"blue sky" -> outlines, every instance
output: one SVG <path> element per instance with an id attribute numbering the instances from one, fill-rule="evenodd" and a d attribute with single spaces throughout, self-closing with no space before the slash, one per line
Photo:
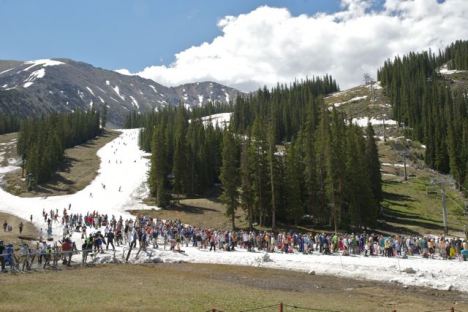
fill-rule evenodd
<path id="1" fill-rule="evenodd" d="M 335 77 L 342 88 L 351 87 L 361 83 L 364 72 L 373 76 L 386 59 L 413 51 L 429 49 L 436 51 L 459 39 L 468 40 L 468 0 L 218 0 L 74 0 L 0 0 L 0 59 L 29 60 L 44 58 L 64 57 L 86 62 L 98 67 L 141 76 L 169 86 L 198 81 L 214 81 L 246 91 L 319 75 L 330 74 Z"/>
<path id="2" fill-rule="evenodd" d="M 334 12 L 340 8 L 340 2 L 336 0 L 290 0 L 278 1 L 237 0 L 233 1 L 221 0 L 155 1 L 145 0 L 83 0 L 75 1 L 53 0 L 0 0 L 0 36 L 1 40 L 0 59 L 12 59 L 25 60 L 56 57 L 65 57 L 87 62 L 100 67 L 111 69 L 126 68 L 134 72 L 150 65 L 169 64 L 173 62 L 175 53 L 211 40 L 221 33 L 216 24 L 225 15 L 237 15 L 249 12 L 260 6 L 285 7 L 294 15 L 305 14 L 309 15 L 318 12 Z"/>

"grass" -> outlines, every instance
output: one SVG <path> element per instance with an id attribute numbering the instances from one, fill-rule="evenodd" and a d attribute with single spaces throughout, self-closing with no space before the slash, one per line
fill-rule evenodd
<path id="1" fill-rule="evenodd" d="M 442 218 L 442 195 L 439 185 L 431 184 L 431 180 L 435 180 L 441 176 L 426 168 L 421 158 L 425 151 L 417 141 L 407 142 L 410 153 L 408 157 L 407 168 L 408 181 L 404 181 L 404 168 L 393 165 L 403 163 L 403 159 L 399 152 L 401 146 L 400 142 L 388 141 L 387 143 L 379 142 L 379 158 L 382 164 L 384 201 L 381 203 L 384 208 L 384 216 L 379 225 L 379 230 L 392 233 L 404 233 L 420 235 L 429 234 L 443 234 L 444 230 Z M 462 194 L 447 185 L 446 190 L 447 199 L 449 235 L 464 237 L 464 226 L 468 221 L 464 214 L 464 200 Z M 429 191 L 436 191 L 436 193 L 428 192 Z"/>
<path id="2" fill-rule="evenodd" d="M 276 306 L 259 311 L 278 311 L 278 302 L 301 307 L 341 311 L 419 311 L 430 309 L 448 309 L 453 306 L 460 310 L 468 309 L 466 302 L 466 294 L 410 287 L 406 289 L 396 285 L 345 279 L 328 276 L 308 275 L 304 273 L 258 268 L 229 266 L 206 264 L 160 264 L 158 265 L 107 265 L 83 269 L 75 267 L 64 271 L 2 276 L 1 285 L 0 310 L 7 311 L 97 311 L 207 311 L 214 308 L 224 311 L 237 311 L 264 306 Z M 283 311 L 296 311 L 296 309 L 287 308 Z"/>
<path id="3" fill-rule="evenodd" d="M 385 225 L 382 227 L 392 232 L 398 232 L 420 234 L 437 234 L 442 235 L 444 230 L 443 226 L 442 215 L 441 193 L 427 195 L 426 189 L 430 184 L 430 178 L 426 176 L 419 177 L 411 178 L 407 182 L 397 181 L 385 181 L 383 185 L 384 197 L 385 198 L 383 203 L 385 214 Z M 447 201 L 449 233 L 456 236 L 463 236 L 463 228 L 466 223 L 466 219 L 463 215 L 462 203 L 459 194 L 452 190 L 447 190 Z"/>
<path id="4" fill-rule="evenodd" d="M 9 192 L 18 196 L 25 197 L 48 196 L 71 194 L 78 192 L 84 188 L 96 177 L 100 164 L 100 160 L 96 153 L 102 147 L 117 137 L 120 134 L 116 131 L 106 130 L 103 135 L 88 141 L 84 144 L 65 150 L 65 159 L 63 164 L 50 181 L 39 186 L 29 193 L 27 190 L 27 185 L 25 180 L 21 175 L 21 170 L 14 171 L 6 175 L 4 179 L 5 184 L 4 188 Z"/>
<path id="5" fill-rule="evenodd" d="M 226 207 L 215 198 L 190 198 L 186 199 L 180 200 L 180 204 L 174 205 L 166 209 L 160 210 L 131 211 L 135 214 L 141 214 L 164 219 L 180 219 L 183 223 L 212 228 L 223 229 L 232 227 L 230 220 L 225 216 Z M 245 213 L 239 208 L 236 213 L 236 226 L 243 228 L 248 226 L 245 220 Z"/>
<path id="6" fill-rule="evenodd" d="M 0 166 L 9 166 L 8 159 L 15 158 L 16 158 L 16 145 L 17 133 L 8 133 L 10 134 L 6 134 L 0 135 Z"/>

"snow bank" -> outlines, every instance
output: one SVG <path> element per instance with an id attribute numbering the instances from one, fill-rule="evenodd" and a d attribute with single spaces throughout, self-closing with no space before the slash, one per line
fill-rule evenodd
<path id="1" fill-rule="evenodd" d="M 465 70 L 449 70 L 447 66 L 447 64 L 445 64 L 439 69 L 439 73 L 445 75 L 449 75 L 459 73 L 468 72 Z"/>
<path id="2" fill-rule="evenodd" d="M 361 127 L 367 127 L 368 123 L 370 122 L 373 126 L 376 125 L 382 125 L 385 123 L 386 126 L 393 125 L 391 126 L 397 125 L 397 121 L 391 119 L 387 119 L 383 120 L 384 119 L 378 119 L 366 117 L 361 117 L 363 118 L 355 118 L 351 121 L 355 124 Z"/>
<path id="3" fill-rule="evenodd" d="M 233 252 L 227 252 L 223 251 L 211 252 L 193 247 L 183 247 L 183 253 L 166 250 L 160 244 L 160 249 L 148 248 L 136 258 L 137 249 L 131 252 L 129 263 L 179 263 L 183 262 L 192 263 L 219 264 L 248 266 L 296 271 L 307 273 L 313 271 L 317 274 L 329 275 L 364 280 L 372 280 L 382 282 L 393 282 L 405 285 L 428 287 L 443 290 L 454 289 L 468 293 L 468 285 L 466 281 L 468 277 L 467 262 L 461 262 L 457 260 L 447 260 L 425 259 L 417 257 L 409 257 L 408 259 L 375 257 L 328 255 L 323 255 L 316 253 L 310 255 L 255 252 L 250 252 L 239 248 Z M 127 248 L 117 247 L 114 259 L 109 253 L 96 255 L 95 263 L 105 263 L 124 262 L 124 252 L 128 252 Z M 75 256 L 75 261 L 80 262 L 80 256 Z M 76 237 L 80 239 L 77 232 Z"/>

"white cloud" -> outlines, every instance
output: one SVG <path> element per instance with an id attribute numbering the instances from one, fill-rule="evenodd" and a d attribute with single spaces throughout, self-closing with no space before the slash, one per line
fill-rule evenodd
<path id="1" fill-rule="evenodd" d="M 468 39 L 468 0 L 447 0 L 441 4 L 434 0 L 386 0 L 382 9 L 376 12 L 371 9 L 374 0 L 342 0 L 342 10 L 332 14 L 321 13 L 311 16 L 306 15 L 292 16 L 288 10 L 283 8 L 260 7 L 249 13 L 236 16 L 227 16 L 221 19 L 218 24 L 222 34 L 209 43 L 206 42 L 177 53 L 173 64 L 166 66 L 151 66 L 136 74 L 166 85 L 176 85 L 189 82 L 211 80 L 249 91 L 265 85 L 272 86 L 279 82 L 290 82 L 297 79 L 328 73 L 334 76 L 343 89 L 362 82 L 362 73 L 369 72 L 375 76 L 376 70 L 387 58 L 412 51 L 430 48 L 437 50 L 458 39 Z"/>

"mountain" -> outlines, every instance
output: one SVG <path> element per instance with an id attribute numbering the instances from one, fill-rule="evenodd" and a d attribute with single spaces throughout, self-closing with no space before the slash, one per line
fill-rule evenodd
<path id="1" fill-rule="evenodd" d="M 92 65 L 67 59 L 44 59 L 32 61 L 0 61 L 0 113 L 7 113 L 26 117 L 51 112 L 64 112 L 88 108 L 94 105 L 101 108 L 105 103 L 108 108 L 108 119 L 110 126 L 118 127 L 122 125 L 127 114 L 131 111 L 148 112 L 166 105 L 177 105 L 181 103 L 190 106 L 202 105 L 210 101 L 216 101 L 225 103 L 237 97 L 242 92 L 214 82 L 208 82 L 190 83 L 175 87 L 167 87 L 150 80 L 135 76 L 123 75 L 117 72 L 94 67 Z"/>

